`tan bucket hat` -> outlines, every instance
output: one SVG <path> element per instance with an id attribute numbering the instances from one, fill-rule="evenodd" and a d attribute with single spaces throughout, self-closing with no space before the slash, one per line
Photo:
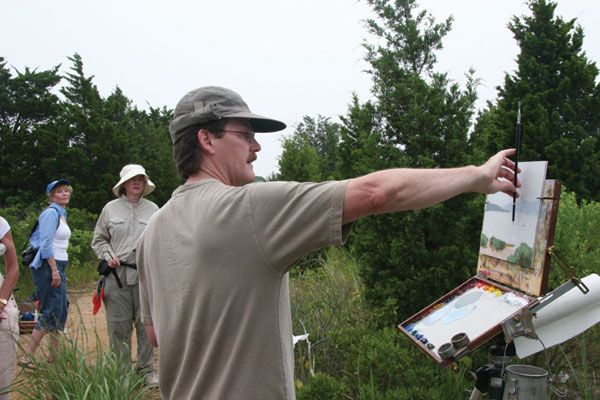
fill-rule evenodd
<path id="1" fill-rule="evenodd" d="M 145 171 L 144 167 L 140 165 L 134 164 L 129 164 L 124 166 L 120 172 L 120 179 L 118 183 L 114 186 L 112 190 L 115 196 L 119 197 L 119 192 L 121 185 L 130 179 L 136 176 L 141 175 L 146 178 L 146 184 L 143 192 L 143 196 L 146 196 L 155 190 L 155 186 L 149 178 Z"/>

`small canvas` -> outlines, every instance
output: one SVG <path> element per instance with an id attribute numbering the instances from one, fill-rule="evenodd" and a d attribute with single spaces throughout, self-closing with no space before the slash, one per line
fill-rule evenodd
<path id="1" fill-rule="evenodd" d="M 480 246 L 480 253 L 506 261 L 524 268 L 532 268 L 538 224 L 540 219 L 542 204 L 541 198 L 543 194 L 547 165 L 546 161 L 518 163 L 521 171 L 517 178 L 522 182 L 522 187 L 518 189 L 519 196 L 516 200 L 514 221 L 512 220 L 513 198 L 503 193 L 498 193 L 487 196 Z"/>

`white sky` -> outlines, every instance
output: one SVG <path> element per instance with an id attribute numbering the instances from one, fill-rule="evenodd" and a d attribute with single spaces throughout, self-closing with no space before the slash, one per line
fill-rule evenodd
<path id="1" fill-rule="evenodd" d="M 94 81 L 103 96 L 107 96 L 118 85 L 139 108 L 167 106 L 171 109 L 188 90 L 205 85 L 218 85 L 228 87 L 240 93 L 254 112 L 285 121 L 289 127 L 280 134 L 262 134 L 259 139 L 263 148 L 254 166 L 256 174 L 266 176 L 277 169 L 281 135 L 290 134 L 303 115 L 336 117 L 346 113 L 353 91 L 364 101 L 369 98 L 371 83 L 363 59 L 365 52 L 361 45 L 368 36 L 362 21 L 372 15 L 366 3 L 352 0 L 230 0 L 211 1 L 105 0 L 97 2 L 76 0 L 3 0 L 0 16 L 0 53 L 12 67 L 46 69 L 61 63 L 63 73 L 71 66 L 67 58 L 77 51 L 83 58 L 85 74 L 95 76 Z M 422 0 L 419 4 L 431 12 L 438 22 L 450 15 L 454 16 L 453 30 L 444 39 L 445 48 L 438 54 L 437 70 L 462 83 L 469 67 L 475 67 L 477 77 L 481 79 L 479 109 L 496 95 L 495 87 L 501 83 L 505 72 L 514 71 L 518 47 L 506 25 L 513 15 L 522 15 L 529 12 L 524 2 L 516 0 Z M 600 36 L 600 2 L 593 0 L 561 0 L 556 13 L 565 19 L 576 18 L 585 31 L 584 48 L 590 61 L 600 61 Z"/>

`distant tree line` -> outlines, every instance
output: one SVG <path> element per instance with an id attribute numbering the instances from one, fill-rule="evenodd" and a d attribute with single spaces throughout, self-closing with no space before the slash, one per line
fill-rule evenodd
<path id="1" fill-rule="evenodd" d="M 144 111 L 134 107 L 118 86 L 106 99 L 101 96 L 92 78 L 85 75 L 81 57 L 76 54 L 68 59 L 73 63 L 65 77 L 59 74 L 59 66 L 43 71 L 32 70 L 16 71 L 8 67 L 7 61 L 0 57 L 0 207 L 31 203 L 43 199 L 46 183 L 59 177 L 71 179 L 75 190 L 71 206 L 98 213 L 106 202 L 114 197 L 111 192 L 122 166 L 128 163 L 138 163 L 144 166 L 158 188 L 151 196 L 160 205 L 168 199 L 172 191 L 180 183 L 171 156 L 171 146 L 167 129 L 172 110 L 154 108 Z"/>

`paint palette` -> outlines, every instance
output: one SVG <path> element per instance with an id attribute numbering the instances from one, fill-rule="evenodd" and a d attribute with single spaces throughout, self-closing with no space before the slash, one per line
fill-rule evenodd
<path id="1" fill-rule="evenodd" d="M 542 194 L 537 199 L 541 204 L 537 218 L 530 221 L 536 234 L 532 252 L 533 262 L 522 265 L 489 255 L 484 251 L 480 251 L 478 266 L 478 274 L 397 326 L 404 334 L 424 352 L 442 366 L 447 366 L 502 332 L 502 323 L 516 315 L 523 309 L 536 303 L 537 297 L 546 293 L 549 268 L 549 257 L 547 249 L 552 246 L 560 194 L 560 184 L 553 180 L 546 180 Z"/>
<path id="2" fill-rule="evenodd" d="M 504 286 L 491 282 L 479 277 L 474 277 L 406 321 L 399 325 L 400 329 L 425 352 L 431 356 L 440 364 L 446 364 L 452 362 L 457 352 L 472 349 L 499 333 L 501 323 L 525 307 L 535 302 L 535 298 L 522 294 Z M 444 356 L 443 347 L 449 343 L 455 351 Z M 454 343 L 458 334 L 462 339 L 462 343 Z"/>

